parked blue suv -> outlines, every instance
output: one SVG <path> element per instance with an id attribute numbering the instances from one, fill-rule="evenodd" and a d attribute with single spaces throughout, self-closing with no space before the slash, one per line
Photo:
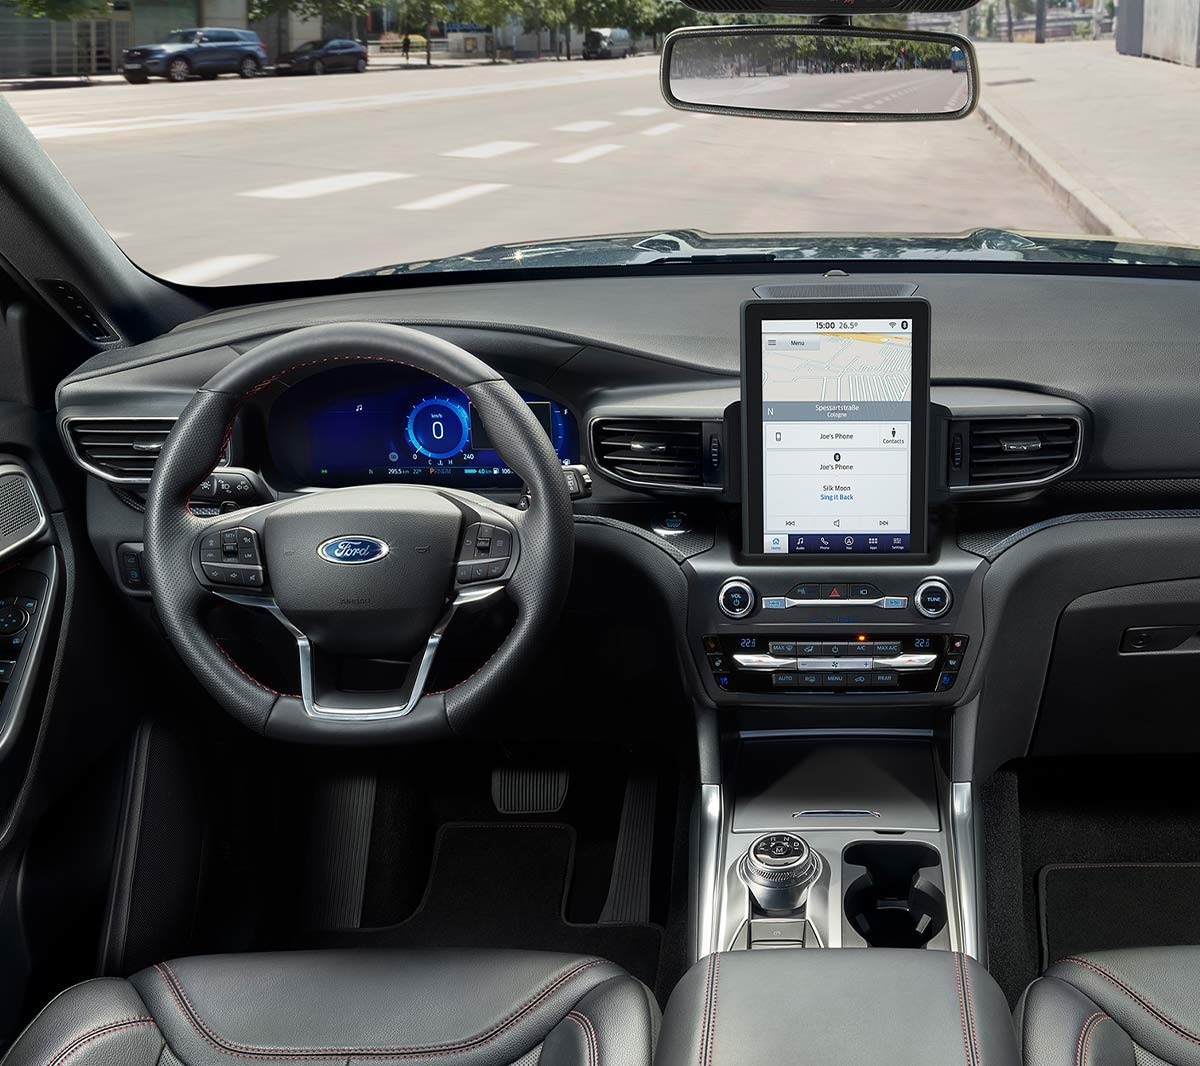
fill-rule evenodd
<path id="1" fill-rule="evenodd" d="M 213 27 L 173 30 L 162 43 L 137 46 L 123 50 L 123 73 L 128 82 L 143 85 L 152 75 L 176 82 L 183 82 L 194 76 L 212 80 L 224 73 L 236 73 L 245 79 L 257 75 L 267 60 L 267 53 L 256 33 L 250 30 Z"/>

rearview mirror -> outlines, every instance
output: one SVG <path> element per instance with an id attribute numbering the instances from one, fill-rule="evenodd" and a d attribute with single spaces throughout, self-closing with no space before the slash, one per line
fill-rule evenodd
<path id="1" fill-rule="evenodd" d="M 720 26 L 677 30 L 665 39 L 660 73 L 664 99 L 677 109 L 756 117 L 827 121 L 901 121 L 955 119 L 967 116 L 977 104 L 978 88 L 975 54 L 968 39 L 952 34 L 788 26 Z"/>

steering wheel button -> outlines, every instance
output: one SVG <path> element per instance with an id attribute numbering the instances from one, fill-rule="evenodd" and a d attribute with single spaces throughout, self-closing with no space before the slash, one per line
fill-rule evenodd
<path id="1" fill-rule="evenodd" d="M 472 565 L 471 574 L 471 580 L 476 581 L 485 580 L 488 576 L 488 563 L 477 563 Z"/>
<path id="2" fill-rule="evenodd" d="M 487 578 L 492 579 L 501 577 L 507 568 L 508 560 L 496 560 L 492 561 L 487 564 Z"/>
<path id="3" fill-rule="evenodd" d="M 491 539 L 491 554 L 494 556 L 510 556 L 512 547 L 511 535 L 505 530 L 498 527 L 494 527 Z"/>
<path id="4" fill-rule="evenodd" d="M 200 559 L 202 563 L 216 563 L 220 562 L 222 557 L 220 549 L 216 548 L 201 548 L 200 555 Z"/>
<path id="5" fill-rule="evenodd" d="M 221 541 L 223 544 L 227 543 L 236 544 L 238 539 L 238 529 L 227 529 L 221 531 L 220 535 Z"/>
<path id="6" fill-rule="evenodd" d="M 256 567 L 247 569 L 242 572 L 242 579 L 244 584 L 248 587 L 262 587 L 263 583 L 263 575 L 261 569 Z"/>
<path id="7" fill-rule="evenodd" d="M 457 567 L 456 576 L 456 580 L 460 583 L 469 583 L 471 580 L 472 566 L 469 564 L 461 564 Z"/>

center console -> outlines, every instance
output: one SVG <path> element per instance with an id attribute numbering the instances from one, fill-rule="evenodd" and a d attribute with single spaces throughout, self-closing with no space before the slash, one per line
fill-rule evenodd
<path id="1" fill-rule="evenodd" d="M 696 954 L 842 948 L 980 951 L 970 799 L 952 781 L 948 740 L 952 706 L 967 700 L 983 633 L 982 586 L 987 561 L 962 549 L 930 494 L 930 310 L 922 300 L 754 301 L 743 306 L 740 528 L 719 532 L 711 549 L 688 558 L 687 645 L 705 704 L 714 707 L 721 779 L 702 795 Z"/>
<path id="2" fill-rule="evenodd" d="M 765 708 L 939 706 L 959 700 L 965 691 L 982 627 L 979 588 L 985 564 L 979 556 L 963 552 L 930 509 L 930 309 L 923 300 L 753 301 L 742 308 L 741 530 L 689 560 L 691 586 L 688 642 L 705 695 L 719 706 Z"/>

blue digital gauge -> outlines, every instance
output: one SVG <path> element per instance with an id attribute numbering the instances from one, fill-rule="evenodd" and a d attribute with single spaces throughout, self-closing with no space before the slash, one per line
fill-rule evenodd
<path id="1" fill-rule="evenodd" d="M 435 396 L 421 401 L 412 408 L 407 419 L 406 436 L 414 451 L 431 459 L 442 460 L 458 455 L 466 449 L 469 439 L 470 423 L 467 411 L 460 403 L 444 397 Z"/>

